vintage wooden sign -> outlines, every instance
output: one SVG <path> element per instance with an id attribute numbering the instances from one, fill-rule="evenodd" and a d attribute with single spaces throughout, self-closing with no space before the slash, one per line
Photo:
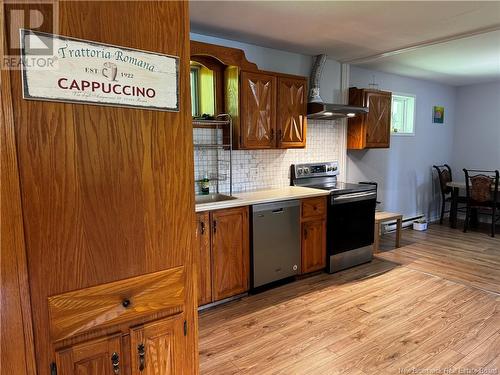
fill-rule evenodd
<path id="1" fill-rule="evenodd" d="M 178 57 L 110 45 L 26 30 L 21 30 L 23 98 L 30 99 L 144 108 L 157 110 L 172 111 L 179 111 L 179 92 L 178 85 L 179 61 Z M 30 63 L 35 56 L 39 62 L 41 51 L 45 54 L 47 60 L 43 67 Z"/>

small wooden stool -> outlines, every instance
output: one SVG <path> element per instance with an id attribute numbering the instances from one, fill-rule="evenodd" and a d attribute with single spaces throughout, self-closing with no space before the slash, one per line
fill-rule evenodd
<path id="1" fill-rule="evenodd" d="M 375 218 L 374 239 L 373 250 L 374 254 L 379 252 L 380 229 L 382 223 L 394 220 L 398 221 L 397 222 L 396 237 L 396 245 L 395 243 L 396 248 L 400 247 L 400 243 L 402 223 L 402 214 L 387 212 L 381 211 L 383 212 L 375 212 Z"/>

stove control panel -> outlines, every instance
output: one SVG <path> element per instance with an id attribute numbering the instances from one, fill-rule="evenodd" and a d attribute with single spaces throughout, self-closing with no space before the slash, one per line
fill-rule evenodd
<path id="1" fill-rule="evenodd" d="M 315 163 L 301 164 L 297 164 L 292 166 L 293 173 L 295 178 L 306 178 L 328 176 L 335 176 L 339 174 L 338 166 L 338 162 L 333 162 Z"/>

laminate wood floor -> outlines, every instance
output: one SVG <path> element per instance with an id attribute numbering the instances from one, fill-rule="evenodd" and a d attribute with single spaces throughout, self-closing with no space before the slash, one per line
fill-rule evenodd
<path id="1" fill-rule="evenodd" d="M 500 296 L 499 263 L 500 239 L 492 239 L 483 233 L 464 233 L 442 226 L 433 226 L 426 232 L 403 231 L 403 248 L 382 253 L 372 262 L 333 275 L 321 274 L 205 311 L 200 314 L 200 358 L 202 374 L 348 374 L 354 375 L 431 374 L 500 374 Z M 392 238 L 390 234 L 382 239 L 381 249 L 390 248 Z"/>

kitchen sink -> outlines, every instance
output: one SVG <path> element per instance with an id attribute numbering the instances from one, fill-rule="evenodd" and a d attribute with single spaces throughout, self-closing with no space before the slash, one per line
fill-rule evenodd
<path id="1" fill-rule="evenodd" d="M 236 199 L 236 197 L 222 194 L 214 193 L 213 194 L 203 195 L 196 195 L 195 198 L 195 203 L 198 204 L 208 203 L 212 203 L 230 200 Z"/>

